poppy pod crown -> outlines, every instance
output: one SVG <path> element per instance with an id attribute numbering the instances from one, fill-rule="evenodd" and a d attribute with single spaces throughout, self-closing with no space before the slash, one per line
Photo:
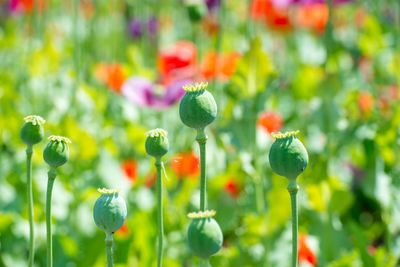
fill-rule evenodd
<path id="1" fill-rule="evenodd" d="M 127 209 L 125 201 L 119 194 L 119 190 L 113 189 L 106 189 L 104 188 L 97 191 L 101 193 L 101 195 L 96 201 L 93 212 L 94 220 L 96 225 L 108 234 L 112 234 L 113 233 L 122 227 L 125 222 L 127 215 Z"/>
<path id="2" fill-rule="evenodd" d="M 69 157 L 69 149 L 68 144 L 72 143 L 71 142 L 68 138 L 65 137 L 52 135 L 48 139 L 50 140 L 45 148 L 43 153 L 43 157 L 46 163 L 50 165 L 52 168 L 56 168 L 64 164 L 68 161 Z"/>
<path id="3" fill-rule="evenodd" d="M 183 87 L 186 92 L 181 101 L 179 111 L 180 117 L 183 123 L 189 127 L 196 129 L 203 129 L 215 120 L 217 113 L 217 106 L 214 98 L 211 93 L 206 90 L 208 83 L 197 83 L 194 85 L 187 85 Z"/>
<path id="4" fill-rule="evenodd" d="M 22 128 L 20 134 L 20 136 L 23 142 L 28 145 L 33 145 L 38 143 L 43 139 L 44 135 L 44 129 L 43 125 L 45 124 L 45 120 L 41 117 L 36 115 L 31 115 L 24 118 L 25 122 L 25 123 Z"/>
<path id="5" fill-rule="evenodd" d="M 188 229 L 188 244 L 192 252 L 199 257 L 206 259 L 215 254 L 222 248 L 223 239 L 223 235 L 219 225 L 212 217 L 216 214 L 214 210 L 209 211 L 206 210 L 195 213 L 188 214 L 188 217 L 192 219 Z"/>
<path id="6" fill-rule="evenodd" d="M 168 132 L 163 129 L 158 128 L 148 131 L 146 134 L 147 138 L 145 144 L 146 153 L 156 158 L 160 158 L 166 154 L 168 152 L 169 148 L 169 144 L 167 136 Z"/>
<path id="7" fill-rule="evenodd" d="M 279 175 L 287 177 L 289 179 L 296 179 L 298 175 L 302 173 L 307 166 L 308 162 L 308 154 L 304 146 L 300 140 L 295 136 L 300 132 L 298 131 L 289 132 L 273 134 L 276 140 L 272 145 L 270 150 L 269 157 L 269 161 L 272 169 Z"/>

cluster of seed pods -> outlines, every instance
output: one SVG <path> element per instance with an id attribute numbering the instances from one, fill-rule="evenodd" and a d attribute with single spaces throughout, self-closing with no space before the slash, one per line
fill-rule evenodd
<path id="1" fill-rule="evenodd" d="M 72 142 L 66 137 L 52 135 L 48 138 L 49 141 L 43 152 L 43 160 L 49 165 L 50 169 L 48 173 L 48 180 L 46 196 L 46 225 L 47 247 L 47 267 L 53 267 L 52 246 L 51 215 L 51 207 L 52 189 L 57 173 L 56 168 L 66 163 L 69 157 L 69 149 L 68 144 Z M 35 249 L 34 228 L 34 217 L 32 187 L 32 162 L 33 146 L 41 141 L 44 136 L 44 127 L 45 121 L 42 117 L 35 115 L 31 115 L 24 118 L 25 122 L 20 133 L 21 140 L 27 145 L 26 153 L 27 157 L 27 188 L 28 210 L 29 225 L 30 225 L 29 261 L 28 266 L 31 267 L 34 265 L 34 253 Z"/>
<path id="2" fill-rule="evenodd" d="M 200 152 L 200 211 L 187 214 L 191 220 L 187 232 L 188 245 L 194 255 L 199 256 L 201 266 L 210 266 L 209 258 L 214 255 L 221 249 L 223 241 L 223 235 L 219 225 L 213 217 L 216 211 L 207 209 L 206 144 L 208 138 L 204 128 L 214 121 L 217 115 L 217 105 L 212 95 L 207 89 L 207 83 L 194 84 L 182 87 L 186 92 L 180 103 L 179 114 L 182 121 L 185 125 L 197 131 L 196 140 L 199 144 Z M 289 181 L 287 189 L 290 194 L 292 210 L 292 267 L 297 267 L 297 246 L 298 224 L 297 195 L 299 188 L 297 184 L 297 177 L 304 171 L 308 164 L 308 155 L 306 149 L 297 137 L 298 131 L 274 134 L 275 140 L 270 149 L 269 160 L 272 170 L 279 175 L 286 177 Z M 104 188 L 97 190 L 102 194 L 95 202 L 93 213 L 95 224 L 106 233 L 107 267 L 113 267 L 112 249 L 113 239 L 113 233 L 122 227 L 127 217 L 127 209 L 125 201 L 119 194 L 118 190 Z M 157 267 L 161 267 L 163 262 L 163 239 L 164 235 L 163 220 L 163 202 L 162 173 L 164 166 L 162 158 L 169 150 L 168 134 L 165 130 L 157 128 L 146 133 L 147 138 L 145 144 L 146 153 L 154 158 L 157 172 L 157 212 L 158 232 Z M 44 160 L 50 167 L 48 174 L 48 182 L 46 200 L 47 260 L 47 267 L 53 267 L 51 221 L 51 201 L 53 184 L 57 175 L 56 168 L 66 163 L 69 157 L 69 139 L 61 136 L 50 136 L 49 141 L 43 153 Z M 30 228 L 30 244 L 29 267 L 33 267 L 34 257 L 34 238 L 32 188 L 32 160 L 33 146 L 41 141 L 45 135 L 43 125 L 46 121 L 39 116 L 31 115 L 26 118 L 20 134 L 22 140 L 27 146 L 26 152 L 27 156 L 27 184 L 28 208 Z"/>

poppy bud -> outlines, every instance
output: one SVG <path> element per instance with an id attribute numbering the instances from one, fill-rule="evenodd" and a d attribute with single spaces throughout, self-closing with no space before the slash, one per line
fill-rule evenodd
<path id="1" fill-rule="evenodd" d="M 293 132 L 288 132 L 284 134 L 281 133 L 277 134 L 272 134 L 276 139 L 274 143 L 272 144 L 269 155 L 269 160 L 271 167 L 276 174 L 287 177 L 289 179 L 296 179 L 298 175 L 302 173 L 307 166 L 308 162 L 308 155 L 306 150 L 301 141 L 297 139 L 296 134 L 300 131 L 295 131 Z"/>
<path id="2" fill-rule="evenodd" d="M 50 140 L 45 148 L 43 153 L 43 157 L 46 163 L 50 165 L 52 168 L 56 168 L 64 164 L 68 161 L 69 157 L 69 149 L 68 144 L 72 142 L 68 139 L 69 138 L 58 136 L 54 136 L 54 135 L 47 138 Z"/>
<path id="3" fill-rule="evenodd" d="M 35 115 L 31 115 L 24 118 L 25 122 L 25 123 L 22 128 L 20 134 L 20 136 L 23 142 L 29 146 L 31 146 L 38 143 L 43 139 L 44 135 L 44 130 L 43 125 L 45 121 L 42 117 Z"/>
<path id="4" fill-rule="evenodd" d="M 189 17 L 192 22 L 197 22 L 201 20 L 207 13 L 207 7 L 203 0 L 186 0 L 185 3 L 188 13 Z"/>
<path id="5" fill-rule="evenodd" d="M 96 201 L 94 207 L 93 213 L 95 224 L 100 228 L 108 235 L 113 233 L 118 230 L 124 225 L 127 215 L 127 209 L 125 201 L 119 194 L 118 190 L 111 189 L 107 189 L 103 188 L 97 190 L 102 194 Z"/>
<path id="6" fill-rule="evenodd" d="M 211 217 L 215 215 L 215 211 L 207 211 L 201 212 L 196 213 L 191 213 L 187 216 L 192 219 L 188 229 L 188 243 L 191 250 L 194 254 L 201 258 L 206 259 L 215 254 L 222 248 L 223 239 L 223 235 L 219 225 L 219 224 Z"/>
<path id="7" fill-rule="evenodd" d="M 203 129 L 215 120 L 217 113 L 217 106 L 214 98 L 211 93 L 206 90 L 208 83 L 197 83 L 194 85 L 189 85 L 182 87 L 186 92 L 181 101 L 179 111 L 180 117 L 183 123 L 189 127 L 196 129 Z"/>
<path id="8" fill-rule="evenodd" d="M 146 134 L 147 138 L 145 144 L 146 153 L 156 158 L 160 158 L 166 154 L 168 152 L 169 148 L 169 144 L 167 136 L 167 131 L 158 128 L 147 132 Z"/>

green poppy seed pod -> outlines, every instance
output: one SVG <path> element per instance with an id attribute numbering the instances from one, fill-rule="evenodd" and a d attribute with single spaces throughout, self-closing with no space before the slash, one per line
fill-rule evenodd
<path id="1" fill-rule="evenodd" d="M 215 211 L 203 211 L 205 212 L 191 213 L 187 216 L 192 219 L 192 220 L 188 228 L 188 244 L 192 252 L 199 257 L 206 259 L 215 254 L 222 248 L 223 239 L 223 235 L 219 225 L 219 224 L 211 217 L 215 215 Z"/>
<path id="2" fill-rule="evenodd" d="M 197 129 L 203 129 L 215 120 L 217 113 L 217 106 L 214 98 L 211 93 L 206 90 L 208 83 L 197 83 L 194 85 L 189 85 L 182 87 L 186 92 L 181 101 L 179 111 L 180 117 L 183 123 L 189 127 Z"/>
<path id="3" fill-rule="evenodd" d="M 20 132 L 20 136 L 22 141 L 29 146 L 31 146 L 38 143 L 43 139 L 44 135 L 44 129 L 43 125 L 45 121 L 42 117 L 35 115 L 31 115 L 24 118 L 25 122 Z"/>
<path id="4" fill-rule="evenodd" d="M 287 177 L 289 179 L 296 179 L 296 177 L 304 171 L 307 166 L 308 162 L 308 154 L 304 146 L 301 141 L 297 139 L 296 135 L 299 131 L 293 132 L 288 132 L 284 134 L 279 133 L 273 135 L 276 139 L 274 143 L 272 144 L 269 155 L 269 160 L 271 167 L 276 174 Z"/>
<path id="5" fill-rule="evenodd" d="M 93 213 L 95 224 L 100 228 L 107 234 L 111 234 L 121 228 L 125 222 L 127 215 L 127 209 L 125 201 L 119 194 L 118 190 L 111 189 L 107 189 L 103 188 L 97 190 L 102 194 L 96 201 L 94 207 Z"/>
<path id="6" fill-rule="evenodd" d="M 146 153 L 156 158 L 160 158 L 166 154 L 168 152 L 169 148 L 169 144 L 167 136 L 167 131 L 158 128 L 147 132 L 146 134 L 147 138 L 145 144 Z"/>
<path id="7" fill-rule="evenodd" d="M 69 157 L 69 149 L 68 144 L 72 142 L 68 139 L 69 138 L 58 136 L 54 136 L 54 135 L 47 138 L 50 140 L 45 148 L 43 153 L 43 157 L 46 163 L 50 165 L 52 168 L 56 168 L 64 164 L 68 161 Z"/>
<path id="8" fill-rule="evenodd" d="M 196 22 L 200 21 L 207 13 L 207 6 L 203 0 L 186 0 L 185 5 L 187 9 L 189 17 L 191 21 Z"/>

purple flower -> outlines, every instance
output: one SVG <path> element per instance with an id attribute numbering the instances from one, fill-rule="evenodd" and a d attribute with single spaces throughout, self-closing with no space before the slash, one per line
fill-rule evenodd
<path id="1" fill-rule="evenodd" d="M 142 28 L 140 20 L 136 19 L 132 19 L 129 24 L 129 28 L 128 29 L 131 36 L 135 38 L 139 38 L 142 34 Z"/>
<path id="2" fill-rule="evenodd" d="M 212 10 L 218 7 L 219 7 L 220 4 L 220 0 L 205 0 L 207 6 L 209 10 Z"/>
<path id="3" fill-rule="evenodd" d="M 121 88 L 121 93 L 131 102 L 135 105 L 139 107 L 149 107 L 157 110 L 161 110 L 166 108 L 172 105 L 181 99 L 186 92 L 181 87 L 192 82 L 191 80 L 181 80 L 171 83 L 169 86 L 165 87 L 162 85 L 153 83 L 148 79 L 143 77 L 137 76 L 133 76 L 124 82 Z"/>
<path id="4" fill-rule="evenodd" d="M 294 4 L 307 5 L 309 5 L 321 3 L 327 3 L 327 0 L 271 0 L 271 3 L 277 8 L 285 9 Z M 356 0 L 332 0 L 332 3 L 335 4 L 341 4 L 354 1 Z"/>
<path id="5" fill-rule="evenodd" d="M 147 24 L 148 31 L 149 35 L 153 36 L 157 33 L 158 27 L 158 21 L 156 17 L 152 17 L 148 19 Z"/>

